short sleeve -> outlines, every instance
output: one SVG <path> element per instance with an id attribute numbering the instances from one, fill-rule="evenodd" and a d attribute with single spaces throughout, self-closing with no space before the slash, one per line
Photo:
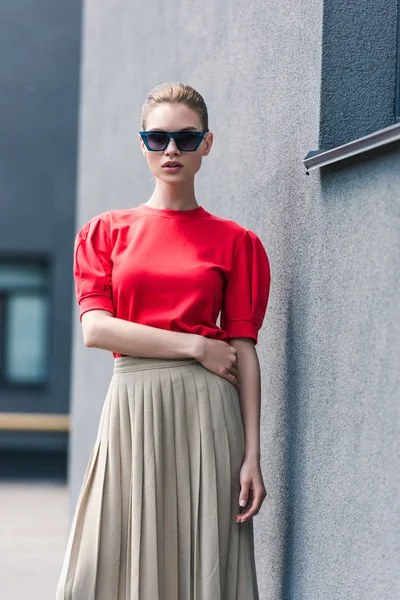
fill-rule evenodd
<path id="1" fill-rule="evenodd" d="M 111 247 L 108 226 L 103 214 L 94 217 L 84 225 L 76 235 L 74 249 L 74 273 L 76 297 L 80 308 L 80 321 L 85 312 L 95 309 L 107 310 L 115 316 L 111 282 L 112 270 Z"/>
<path id="2" fill-rule="evenodd" d="M 268 257 L 261 240 L 251 230 L 246 230 L 235 249 L 231 271 L 225 287 L 220 324 L 222 329 L 227 332 L 229 338 L 242 337 L 252 338 L 257 345 L 258 339 L 258 332 L 262 325 L 265 315 L 269 296 L 270 284 L 270 265 Z"/>

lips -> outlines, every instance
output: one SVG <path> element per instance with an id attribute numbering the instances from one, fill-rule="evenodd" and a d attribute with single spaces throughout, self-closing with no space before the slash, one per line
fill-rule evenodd
<path id="1" fill-rule="evenodd" d="M 176 161 L 168 161 L 161 166 L 166 167 L 182 167 L 184 166 L 180 163 Z"/>

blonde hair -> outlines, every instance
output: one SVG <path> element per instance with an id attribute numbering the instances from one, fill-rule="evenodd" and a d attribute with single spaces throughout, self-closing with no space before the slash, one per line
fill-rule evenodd
<path id="1" fill-rule="evenodd" d="M 207 107 L 203 98 L 194 88 L 189 85 L 179 82 L 174 82 L 170 83 L 164 83 L 157 86 L 148 93 L 147 99 L 142 106 L 141 119 L 142 130 L 146 129 L 146 122 L 149 112 L 156 106 L 165 103 L 180 103 L 184 104 L 189 108 L 193 110 L 198 114 L 204 131 L 208 132 L 208 114 Z"/>

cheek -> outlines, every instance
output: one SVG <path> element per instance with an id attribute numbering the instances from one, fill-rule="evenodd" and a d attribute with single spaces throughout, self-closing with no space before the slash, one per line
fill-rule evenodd
<path id="1" fill-rule="evenodd" d="M 197 172 L 200 168 L 202 161 L 202 157 L 200 154 L 194 153 L 195 154 L 189 158 L 191 159 L 187 161 L 187 166 L 189 170 L 193 173 Z"/>
<path id="2" fill-rule="evenodd" d="M 160 159 L 157 155 L 156 153 L 148 152 L 147 159 L 148 166 L 152 173 L 157 172 L 161 171 L 160 163 Z"/>

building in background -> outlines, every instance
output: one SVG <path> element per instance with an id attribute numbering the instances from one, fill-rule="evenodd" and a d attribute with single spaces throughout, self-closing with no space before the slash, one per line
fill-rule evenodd
<path id="1" fill-rule="evenodd" d="M 72 253 L 75 222 L 76 174 L 81 18 L 81 3 L 77 0 L 59 1 L 41 0 L 37 2 L 5 0 L 0 9 L 0 162 L 0 477 L 66 477 L 69 422 L 72 286 Z"/>

